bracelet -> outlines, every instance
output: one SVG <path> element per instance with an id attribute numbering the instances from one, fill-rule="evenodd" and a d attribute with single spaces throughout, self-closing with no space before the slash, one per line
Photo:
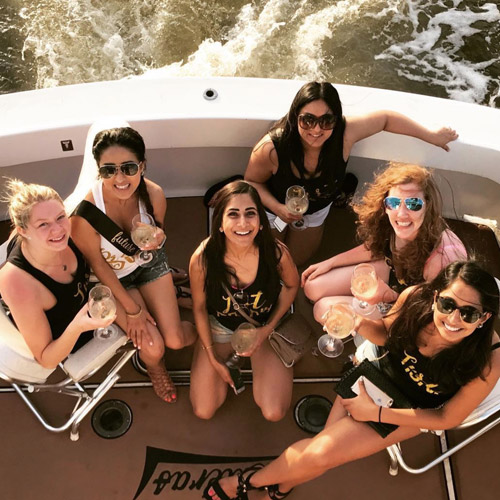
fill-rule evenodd
<path id="1" fill-rule="evenodd" d="M 136 313 L 131 314 L 131 313 L 126 312 L 127 317 L 132 319 L 136 319 L 137 318 L 141 315 L 143 310 L 141 305 L 139 305 L 139 311 Z"/>
<path id="2" fill-rule="evenodd" d="M 383 407 L 384 406 L 379 406 L 378 422 L 381 423 L 382 423 L 381 420 L 381 415 Z"/>
<path id="3" fill-rule="evenodd" d="M 214 348 L 215 344 L 213 343 L 207 346 L 202 345 L 202 349 L 205 350 L 210 350 Z"/>

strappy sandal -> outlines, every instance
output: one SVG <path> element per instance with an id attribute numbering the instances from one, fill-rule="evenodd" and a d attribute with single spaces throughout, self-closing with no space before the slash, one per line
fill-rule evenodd
<path id="1" fill-rule="evenodd" d="M 278 484 L 274 484 L 269 486 L 268 485 L 265 489 L 267 490 L 268 495 L 271 500 L 280 500 L 286 498 L 290 493 L 293 489 L 293 488 L 289 490 L 290 491 L 284 493 L 279 490 L 279 486 Z"/>
<path id="2" fill-rule="evenodd" d="M 257 466 L 248 471 L 246 471 L 248 475 L 244 476 L 240 471 L 237 475 L 238 481 L 236 497 L 229 497 L 227 493 L 222 488 L 220 484 L 220 479 L 213 479 L 207 486 L 203 494 L 203 498 L 207 500 L 213 500 L 216 495 L 221 500 L 248 500 L 248 496 L 247 492 L 251 490 L 259 490 L 263 491 L 265 487 L 258 488 L 251 485 L 250 482 L 251 477 L 263 466 Z"/>
<path id="3" fill-rule="evenodd" d="M 187 272 L 183 269 L 172 266 L 170 266 L 170 268 L 172 272 L 172 278 L 175 285 L 181 285 L 186 284 L 189 280 L 189 276 Z"/>
<path id="4" fill-rule="evenodd" d="M 175 403 L 177 400 L 177 395 L 176 388 L 170 376 L 167 371 L 164 367 L 156 368 L 152 369 L 148 367 L 147 372 L 150 378 L 155 392 L 159 398 L 168 403 Z"/>
<path id="5" fill-rule="evenodd" d="M 193 305 L 192 300 L 192 296 L 189 290 L 191 290 L 189 288 L 178 286 L 180 285 L 174 285 L 175 287 L 177 300 L 180 307 L 183 307 L 187 309 L 192 309 Z"/>

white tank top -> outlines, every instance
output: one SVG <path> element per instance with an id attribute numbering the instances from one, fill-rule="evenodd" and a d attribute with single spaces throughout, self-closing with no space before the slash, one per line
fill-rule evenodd
<path id="1" fill-rule="evenodd" d="M 101 235 L 100 240 L 101 250 L 101 254 L 108 264 L 114 271 L 118 279 L 125 277 L 134 271 L 139 267 L 133 257 L 122 253 L 122 251 Z M 94 184 L 92 190 L 95 206 L 101 210 L 105 215 L 106 213 L 102 190 L 102 181 L 99 181 Z M 139 210 L 141 214 L 147 212 L 142 201 L 139 200 Z M 91 272 L 90 281 L 93 282 L 99 281 L 95 275 Z"/>

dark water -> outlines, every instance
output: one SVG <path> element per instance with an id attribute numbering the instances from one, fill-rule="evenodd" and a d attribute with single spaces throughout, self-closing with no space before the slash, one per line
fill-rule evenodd
<path id="1" fill-rule="evenodd" d="M 71 84 L 133 77 L 186 76 L 249 76 L 275 78 L 324 79 L 334 82 L 392 89 L 451 98 L 500 108 L 500 2 L 473 0 L 226 0 L 219 1 L 170 0 L 1 0 L 0 10 L 0 93 Z"/>

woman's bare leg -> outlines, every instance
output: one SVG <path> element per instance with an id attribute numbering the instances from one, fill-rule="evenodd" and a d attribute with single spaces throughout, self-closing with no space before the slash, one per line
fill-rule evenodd
<path id="1" fill-rule="evenodd" d="M 223 404 L 227 396 L 228 384 L 223 381 L 212 365 L 205 350 L 202 349 L 201 341 L 197 341 L 195 345 L 193 360 L 191 369 L 190 390 L 190 397 L 195 415 L 202 419 L 210 419 Z M 226 344 L 216 343 L 214 348 L 223 360 L 228 357 L 232 351 L 230 343 Z"/>
<path id="2" fill-rule="evenodd" d="M 275 422 L 281 420 L 285 415 L 291 403 L 293 384 L 293 369 L 285 367 L 272 348 L 267 340 L 265 340 L 251 358 L 253 377 L 253 392 L 255 401 L 260 408 L 264 417 L 268 420 Z"/>
<path id="3" fill-rule="evenodd" d="M 290 446 L 276 459 L 253 475 L 251 481 L 252 486 L 257 487 L 279 484 L 280 491 L 285 492 L 298 485 L 318 477 L 328 470 L 338 466 L 373 454 L 384 449 L 392 444 L 411 438 L 419 434 L 419 429 L 406 427 L 400 427 L 384 439 L 365 423 L 355 421 L 349 415 L 342 416 L 339 408 L 340 404 L 336 401 L 324 430 L 312 438 L 299 441 Z M 226 493 L 231 497 L 235 495 L 237 484 L 236 475 L 221 480 L 221 485 Z M 261 498 L 268 498 L 266 493 L 262 493 Z"/>
<path id="4" fill-rule="evenodd" d="M 285 242 L 289 249 L 296 266 L 301 266 L 311 258 L 315 254 L 319 247 L 321 242 L 324 230 L 324 224 L 317 227 L 309 227 L 301 231 L 291 228 L 287 228 L 288 230 Z"/>
<path id="5" fill-rule="evenodd" d="M 197 337 L 196 329 L 192 323 L 185 321 L 181 321 L 177 301 L 177 299 L 171 273 L 169 273 L 154 281 L 140 287 L 140 292 L 147 306 L 148 311 L 154 317 L 158 327 L 164 339 L 166 346 L 172 349 L 180 349 L 194 343 Z"/>

